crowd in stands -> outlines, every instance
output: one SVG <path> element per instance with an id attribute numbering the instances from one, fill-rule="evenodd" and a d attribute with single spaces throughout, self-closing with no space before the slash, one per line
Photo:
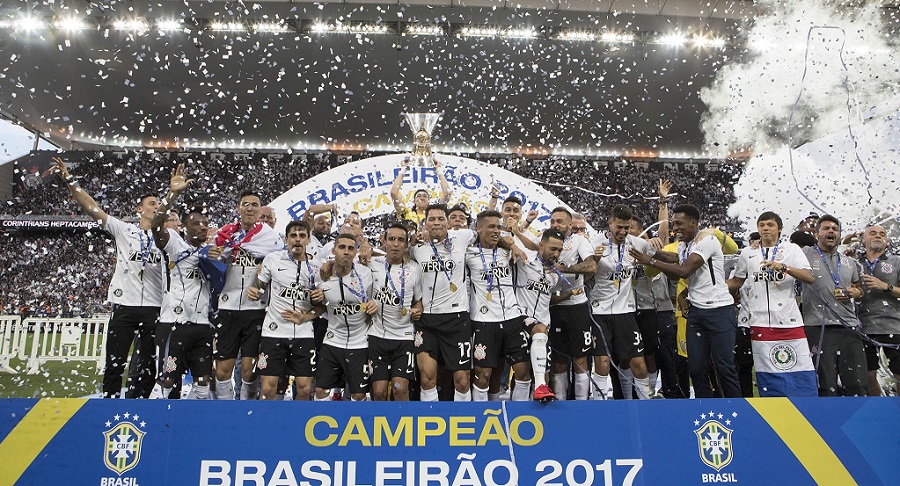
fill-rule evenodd
<path id="1" fill-rule="evenodd" d="M 164 194 L 169 182 L 170 171 L 177 161 L 187 160 L 200 176 L 180 205 L 184 207 L 196 205 L 205 206 L 212 225 L 219 226 L 231 222 L 235 215 L 232 197 L 247 189 L 259 190 L 264 201 L 270 201 L 305 180 L 350 160 L 331 153 L 306 154 L 301 156 L 253 154 L 248 157 L 211 158 L 208 154 L 181 156 L 175 154 L 130 152 L 123 156 L 105 152 L 85 159 L 71 168 L 71 173 L 107 213 L 128 219 L 133 213 L 136 199 L 145 194 Z M 615 204 L 626 203 L 646 221 L 654 221 L 657 208 L 656 202 L 642 197 L 654 195 L 658 178 L 670 179 L 679 194 L 677 200 L 690 201 L 702 209 L 707 223 L 729 230 L 738 230 L 738 223 L 725 213 L 734 199 L 732 188 L 740 174 L 740 165 L 721 165 L 715 170 L 644 169 L 632 167 L 616 169 L 582 160 L 529 161 L 520 159 L 493 158 L 486 161 L 538 182 L 598 227 L 603 227 L 603 216 Z M 6 283 L 0 294 L 0 311 L 27 315 L 87 315 L 110 311 L 104 301 L 115 258 L 113 243 L 104 232 L 86 234 L 71 233 L 53 236 L 4 235 L 0 243 L 0 278 Z M 28 215 L 79 216 L 83 214 L 57 176 L 50 175 L 41 186 L 19 190 L 2 212 L 15 216 Z M 366 231 L 381 230 L 380 224 L 366 224 Z M 355 160 L 381 154 L 364 154 L 351 157 Z"/>

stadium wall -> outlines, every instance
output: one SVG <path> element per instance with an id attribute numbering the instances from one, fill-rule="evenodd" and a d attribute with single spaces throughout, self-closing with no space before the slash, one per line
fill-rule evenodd
<path id="1" fill-rule="evenodd" d="M 68 484 L 127 485 L 197 484 L 202 485 L 562 485 L 705 484 L 714 483 L 767 484 L 894 484 L 900 472 L 896 455 L 900 441 L 900 398 L 842 398 L 675 400 L 595 402 L 555 402 L 545 405 L 534 402 L 449 403 L 255 402 L 142 401 L 69 399 L 0 399 L 0 484 L 53 484 L 64 478 Z"/>

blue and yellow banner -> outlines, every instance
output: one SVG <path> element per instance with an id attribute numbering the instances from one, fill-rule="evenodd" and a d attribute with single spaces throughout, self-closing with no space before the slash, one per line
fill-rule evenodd
<path id="1" fill-rule="evenodd" d="M 499 485 L 789 484 L 895 484 L 900 474 L 900 398 L 774 399 L 739 400 L 678 400 L 529 403 L 325 403 L 48 399 L 42 400 L 0 399 L 0 484 L 78 484 L 103 486 L 202 485 L 404 486 Z"/>

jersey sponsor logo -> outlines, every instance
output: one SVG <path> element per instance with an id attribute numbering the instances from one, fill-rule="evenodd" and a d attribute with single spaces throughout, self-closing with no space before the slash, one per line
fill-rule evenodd
<path id="1" fill-rule="evenodd" d="M 479 343 L 474 346 L 474 358 L 478 360 L 483 360 L 486 358 L 487 350 L 487 346 L 483 344 Z"/>
<path id="2" fill-rule="evenodd" d="M 717 415 L 712 412 L 701 414 L 701 419 L 706 420 L 701 426 L 701 420 L 694 420 L 694 425 L 700 427 L 694 430 L 698 445 L 699 455 L 703 463 L 719 472 L 733 460 L 732 434 L 733 430 L 725 426 L 731 424 L 731 420 L 727 419 L 722 424 L 721 420 L 726 417 L 721 413 Z M 733 418 L 737 414 L 732 414 Z"/>
<path id="3" fill-rule="evenodd" d="M 787 343 L 779 343 L 772 347 L 769 354 L 770 361 L 779 371 L 786 371 L 795 367 L 797 363 L 797 353 L 791 345 Z"/>
<path id="4" fill-rule="evenodd" d="M 119 476 L 132 469 L 139 463 L 143 438 L 147 433 L 140 429 L 146 427 L 146 421 L 141 421 L 138 415 L 130 416 L 127 412 L 122 415 L 116 414 L 113 421 L 106 421 L 106 427 L 112 427 L 103 432 L 104 440 L 104 465 Z"/>
<path id="5" fill-rule="evenodd" d="M 257 259 L 249 252 L 242 248 L 239 248 L 235 254 L 232 265 L 234 266 L 253 267 L 257 266 Z"/>
<path id="6" fill-rule="evenodd" d="M 301 282 L 293 282 L 279 290 L 277 295 L 282 298 L 297 301 L 306 301 L 310 300 L 310 292 Z"/>
<path id="7" fill-rule="evenodd" d="M 198 279 L 198 280 L 202 278 L 202 272 L 198 271 L 200 270 L 196 268 L 191 268 L 184 273 L 184 278 L 191 279 Z"/>
<path id="8" fill-rule="evenodd" d="M 483 270 L 479 272 L 481 280 L 487 280 L 489 272 L 493 279 L 509 278 L 511 274 L 510 268 L 508 265 L 502 264 L 499 262 L 493 262 L 489 264 L 489 268 L 487 272 Z"/>
<path id="9" fill-rule="evenodd" d="M 153 251 L 149 252 L 146 256 L 146 261 L 141 252 L 136 251 L 132 250 L 129 255 L 128 260 L 134 262 L 140 262 L 155 265 L 161 264 L 162 260 L 162 256 L 160 253 Z"/>
<path id="10" fill-rule="evenodd" d="M 760 271 L 758 272 L 753 272 L 753 281 L 758 282 L 762 281 L 765 282 L 779 282 L 784 280 L 786 276 L 785 272 L 779 271 L 772 271 L 770 272 Z"/>
<path id="11" fill-rule="evenodd" d="M 332 311 L 333 315 L 338 316 L 348 316 L 364 312 L 363 311 L 363 305 L 360 303 L 349 303 L 342 301 L 340 303 L 332 307 Z"/>
<path id="12" fill-rule="evenodd" d="M 607 280 L 614 281 L 612 280 L 617 280 L 621 281 L 625 280 L 629 280 L 635 277 L 635 271 L 633 268 L 629 269 L 624 269 L 624 268 L 618 272 L 614 272 L 610 274 Z"/>
<path id="13" fill-rule="evenodd" d="M 260 353 L 257 363 L 257 366 L 259 370 L 265 369 L 266 368 L 268 363 L 267 364 L 268 357 L 265 353 Z"/>
<path id="14" fill-rule="evenodd" d="M 392 289 L 388 289 L 390 288 L 383 286 L 374 292 L 373 299 L 374 300 L 382 304 L 387 305 L 398 307 L 401 307 L 402 305 L 400 298 L 396 296 Z"/>
<path id="15" fill-rule="evenodd" d="M 550 280 L 543 277 L 536 281 L 529 278 L 525 286 L 526 290 L 538 293 L 549 293 L 552 286 Z"/>
<path id="16" fill-rule="evenodd" d="M 433 254 L 431 260 L 422 262 L 420 265 L 423 272 L 428 272 L 432 273 L 441 272 L 452 272 L 456 268 L 456 264 L 454 261 L 447 259 L 438 260 Z"/>
<path id="17" fill-rule="evenodd" d="M 636 265 L 633 270 L 632 278 L 636 279 L 643 278 L 646 276 L 644 266 L 642 265 Z M 632 260 L 633 262 L 633 257 Z"/>

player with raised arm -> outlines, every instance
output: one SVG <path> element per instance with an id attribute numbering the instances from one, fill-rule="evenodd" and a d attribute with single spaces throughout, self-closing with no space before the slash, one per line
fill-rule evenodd
<path id="1" fill-rule="evenodd" d="M 179 194 L 185 190 L 194 179 L 186 179 L 183 165 L 179 165 L 171 178 L 170 189 L 152 223 L 155 243 L 168 257 L 168 290 L 165 295 L 156 332 L 157 350 L 159 358 L 159 379 L 149 398 L 168 398 L 175 382 L 180 380 L 185 371 L 190 370 L 194 380 L 190 396 L 199 399 L 210 399 L 209 383 L 212 373 L 212 349 L 213 331 L 210 319 L 211 285 L 200 266 L 200 259 L 214 259 L 220 257 L 220 249 L 206 245 L 209 227 L 207 217 L 199 210 L 186 211 L 183 222 L 185 234 L 184 239 L 173 230 L 164 228 L 166 213 Z"/>
<path id="2" fill-rule="evenodd" d="M 325 310 L 322 305 L 312 305 L 310 293 L 319 283 L 319 268 L 306 251 L 310 236 L 309 225 L 303 221 L 291 221 L 286 228 L 287 249 L 269 254 L 265 258 L 255 283 L 247 291 L 248 300 L 257 301 L 267 285 L 270 293 L 265 320 L 263 326 L 257 367 L 261 376 L 261 396 L 267 400 L 276 399 L 280 377 L 285 375 L 294 377 L 295 392 L 293 400 L 309 400 L 316 367 L 316 351 L 312 321 L 321 315 Z"/>
<path id="3" fill-rule="evenodd" d="M 110 233 L 115 241 L 116 251 L 116 264 L 109 287 L 107 300 L 112 304 L 113 313 L 109 322 L 105 346 L 105 364 L 102 389 L 105 398 L 119 398 L 122 388 L 122 381 L 129 350 L 136 337 L 138 344 L 135 355 L 140 360 L 136 365 L 139 370 L 138 379 L 129 381 L 125 396 L 129 398 L 147 397 L 152 389 L 156 373 L 154 350 L 155 346 L 154 336 L 164 292 L 163 272 L 163 253 L 156 246 L 151 228 L 152 221 L 157 214 L 159 203 L 156 196 L 150 195 L 141 196 L 135 210 L 140 219 L 137 224 L 127 223 L 106 213 L 87 192 L 82 189 L 60 158 L 54 158 L 55 170 L 65 180 L 74 199 L 91 218 L 100 223 L 102 229 Z"/>
<path id="4" fill-rule="evenodd" d="M 421 229 L 427 216 L 427 211 L 430 201 L 430 195 L 427 189 L 417 189 L 414 194 L 412 208 L 405 207 L 401 191 L 403 180 L 406 175 L 409 168 L 408 160 L 404 159 L 390 190 L 391 199 L 392 199 L 398 220 L 411 220 Z M 440 184 L 441 190 L 440 196 L 438 202 L 442 204 L 447 204 L 452 192 L 449 184 L 445 177 L 440 163 L 437 157 L 433 157 L 433 166 Z"/>

